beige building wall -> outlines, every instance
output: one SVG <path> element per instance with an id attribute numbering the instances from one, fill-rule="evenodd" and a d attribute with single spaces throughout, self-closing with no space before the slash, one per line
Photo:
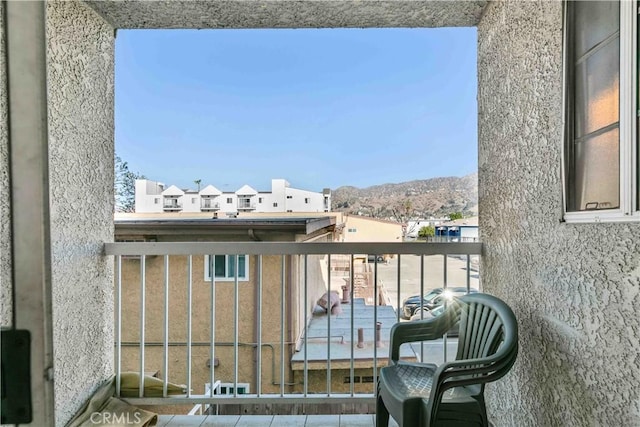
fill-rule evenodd
<path id="1" fill-rule="evenodd" d="M 281 311 L 283 269 L 281 255 L 264 255 L 262 259 L 262 307 L 261 324 L 262 356 L 261 393 L 279 393 L 281 373 L 281 335 L 284 327 L 285 345 L 284 364 L 286 393 L 294 382 L 289 361 L 302 334 L 305 319 L 304 288 L 304 258 L 300 256 L 286 256 L 284 273 L 285 283 L 284 320 Z M 189 256 L 169 256 L 169 356 L 168 372 L 163 372 L 164 302 L 164 256 L 150 256 L 145 258 L 146 291 L 145 296 L 145 372 L 157 372 L 173 383 L 187 384 L 187 339 Z M 191 375 L 192 393 L 203 394 L 206 383 L 210 382 L 210 371 L 207 363 L 210 358 L 211 326 L 211 281 L 205 281 L 205 255 L 193 255 L 191 259 L 192 297 L 192 354 Z M 257 307 L 258 255 L 249 257 L 249 281 L 239 281 L 238 308 L 238 383 L 250 383 L 250 393 L 256 392 L 257 378 L 256 352 L 258 311 Z M 141 261 L 137 259 L 122 259 L 122 371 L 140 371 L 140 279 Z M 215 281 L 215 358 L 220 361 L 214 372 L 216 381 L 234 382 L 234 323 L 236 312 L 234 305 L 234 281 Z M 316 301 L 328 289 L 322 270 L 324 256 L 308 256 L 306 307 L 309 320 Z M 293 240 L 290 235 L 276 235 L 280 240 Z M 157 240 L 175 240 L 168 236 Z M 320 238 L 330 240 L 331 234 Z"/>
<path id="2" fill-rule="evenodd" d="M 373 366 L 363 368 L 354 368 L 354 393 L 375 393 L 375 385 L 373 375 Z M 351 373 L 349 368 L 331 368 L 331 393 L 351 393 L 350 377 Z M 308 393 L 317 394 L 323 394 L 327 393 L 327 373 L 326 368 L 322 369 L 310 369 L 307 373 L 307 389 Z M 303 393 L 304 389 L 303 385 L 304 381 L 304 370 L 294 370 L 294 379 L 297 384 L 293 390 L 297 393 Z M 378 373 L 380 368 L 387 365 L 386 360 L 378 360 Z M 372 365 L 371 360 L 367 363 Z"/>
<path id="3" fill-rule="evenodd" d="M 158 371 L 172 382 L 186 384 L 188 303 L 188 256 L 171 256 L 169 263 L 169 340 L 171 347 L 168 373 L 163 373 L 164 295 L 164 257 L 150 257 L 146 258 L 145 337 L 145 372 Z M 286 318 L 282 323 L 280 312 L 282 266 L 280 256 L 263 256 L 262 329 L 261 333 L 263 346 L 262 361 L 262 393 L 279 392 L 279 385 L 272 384 L 274 378 L 280 379 L 280 335 L 285 324 L 285 339 L 289 341 Z M 204 280 L 204 255 L 194 255 L 191 260 L 192 276 L 192 307 L 191 318 L 192 350 L 191 381 L 193 393 L 201 394 L 210 378 L 207 362 L 210 356 L 211 326 L 211 282 Z M 256 300 L 257 270 L 257 256 L 249 256 L 249 281 L 238 281 L 238 382 L 251 384 L 251 392 L 255 392 L 256 378 L 255 362 L 257 337 L 256 323 L 257 319 Z M 236 311 L 234 304 L 234 281 L 217 281 L 215 285 L 215 357 L 221 362 L 215 369 L 215 379 L 224 382 L 234 382 L 234 322 Z M 132 347 L 128 346 L 123 348 L 123 370 L 139 370 L 140 314 L 140 260 L 123 260 L 122 265 L 123 288 L 122 339 L 124 343 L 135 343 Z M 285 293 L 290 296 L 291 280 L 285 280 Z M 293 301 L 287 300 L 285 304 L 285 313 L 290 310 Z M 285 373 L 289 370 L 289 357 L 285 354 Z M 273 372 L 272 365 L 274 360 L 277 372 Z M 289 342 L 285 348 L 290 351 Z M 288 373 L 284 380 L 290 380 Z"/>
<path id="4" fill-rule="evenodd" d="M 352 215 L 345 215 L 345 226 L 343 232 L 343 241 L 348 242 L 402 242 L 402 224 L 396 222 Z"/>

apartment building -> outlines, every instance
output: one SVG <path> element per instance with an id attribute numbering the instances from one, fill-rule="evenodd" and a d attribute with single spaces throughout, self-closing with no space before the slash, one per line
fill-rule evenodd
<path id="1" fill-rule="evenodd" d="M 248 185 L 243 186 L 234 192 L 222 191 L 212 185 L 207 185 L 200 190 L 181 189 L 174 185 L 166 186 L 160 182 L 144 179 L 137 179 L 135 187 L 135 213 L 183 212 L 188 213 L 203 212 L 220 213 L 257 212 L 275 213 L 280 212 L 329 212 L 331 208 L 331 189 L 325 188 L 321 193 L 293 188 L 285 179 L 271 179 L 271 191 L 258 191 Z"/>

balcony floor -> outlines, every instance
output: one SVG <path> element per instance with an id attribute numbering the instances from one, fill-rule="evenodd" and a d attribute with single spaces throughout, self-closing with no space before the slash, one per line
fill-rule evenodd
<path id="1" fill-rule="evenodd" d="M 296 427 L 373 427 L 375 423 L 375 415 L 366 415 L 246 415 L 207 415 L 159 415 L 157 427 L 246 427 L 250 426 L 271 427 L 289 426 Z M 394 420 L 390 419 L 389 427 L 398 427 Z"/>

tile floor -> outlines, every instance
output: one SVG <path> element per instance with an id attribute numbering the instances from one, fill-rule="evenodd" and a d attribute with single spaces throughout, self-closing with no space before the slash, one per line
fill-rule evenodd
<path id="1" fill-rule="evenodd" d="M 196 415 L 159 415 L 157 427 L 247 427 L 251 426 L 268 427 L 369 427 L 375 426 L 375 415 L 367 415 L 242 415 L 220 415 L 216 416 Z M 396 423 L 391 419 L 389 427 L 397 427 Z"/>

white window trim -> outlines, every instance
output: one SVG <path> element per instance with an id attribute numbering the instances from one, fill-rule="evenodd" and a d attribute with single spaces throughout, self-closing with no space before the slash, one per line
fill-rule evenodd
<path id="1" fill-rule="evenodd" d="M 563 72 L 563 91 L 562 152 L 561 161 L 563 205 L 563 213 L 564 221 L 568 223 L 627 222 L 640 221 L 640 210 L 637 210 L 638 200 L 637 175 L 640 175 L 640 167 L 637 163 L 638 155 L 637 150 L 638 144 L 634 138 L 637 134 L 637 109 L 636 90 L 624 90 L 628 88 L 634 89 L 637 80 L 637 74 L 636 53 L 638 48 L 637 43 L 637 8 L 640 7 L 640 2 L 628 1 L 620 1 L 620 107 L 619 128 L 620 148 L 620 205 L 619 209 L 568 212 L 566 200 L 567 194 L 565 163 L 566 139 L 565 133 L 566 119 L 566 108 L 567 62 L 567 35 L 565 30 L 563 45 L 565 54 Z M 567 14 L 564 13 L 564 28 L 567 28 Z"/>
<path id="2" fill-rule="evenodd" d="M 245 262 L 244 277 L 238 276 L 238 282 L 245 282 L 249 281 L 249 267 L 250 257 L 247 255 L 242 255 L 242 254 L 238 256 L 245 256 Z M 204 280 L 207 282 L 211 282 L 211 276 L 209 268 L 209 255 L 204 255 Z M 227 277 L 221 278 L 223 277 L 215 277 L 215 282 L 233 282 L 236 280 L 235 277 Z M 227 263 L 227 258 L 229 255 L 225 255 L 225 268 Z M 222 255 L 221 253 L 217 255 Z"/>

